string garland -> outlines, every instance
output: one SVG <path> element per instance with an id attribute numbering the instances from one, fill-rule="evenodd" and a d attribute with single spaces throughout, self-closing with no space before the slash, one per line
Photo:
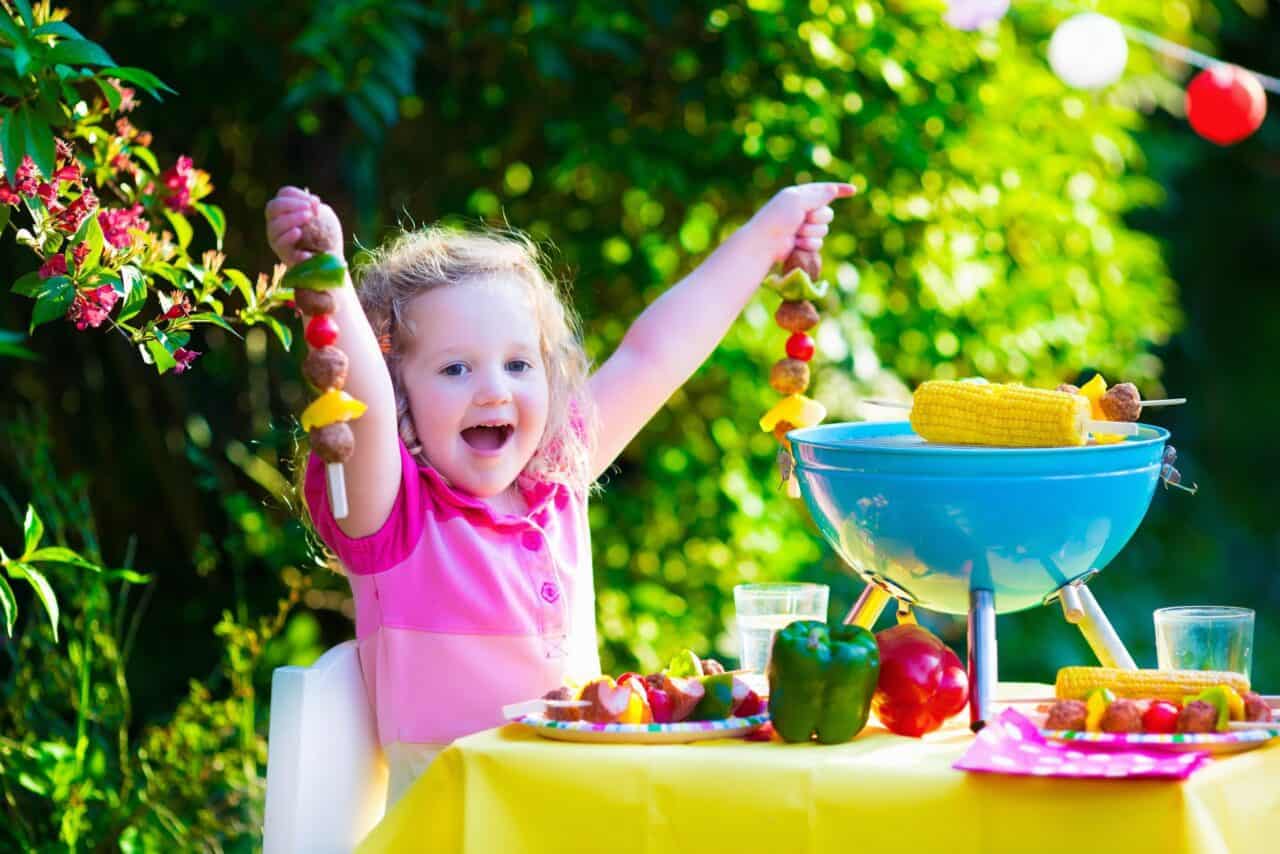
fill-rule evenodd
<path id="1" fill-rule="evenodd" d="M 1192 80 L 1186 89 L 1186 110 L 1189 124 L 1197 134 L 1221 146 L 1240 142 L 1259 129 L 1266 115 L 1266 91 L 1280 94 L 1280 80 L 1221 60 L 1098 13 L 1085 11 L 1062 22 L 1050 38 L 1049 63 L 1055 74 L 1071 87 L 1088 90 L 1101 90 L 1122 78 L 1128 59 L 1129 40 L 1202 70 Z M 999 22 L 1009 10 L 1011 0 L 948 0 L 944 21 L 958 30 L 974 31 Z"/>

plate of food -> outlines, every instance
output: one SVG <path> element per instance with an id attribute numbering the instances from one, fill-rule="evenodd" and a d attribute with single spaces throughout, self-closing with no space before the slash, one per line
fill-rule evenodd
<path id="1" fill-rule="evenodd" d="M 738 672 L 727 672 L 717 661 L 699 659 L 692 651 L 684 650 L 665 669 L 651 674 L 625 673 L 616 679 L 604 674 L 580 685 L 564 685 L 539 698 L 503 708 L 507 721 L 530 729 L 542 737 L 564 741 L 607 743 L 670 744 L 751 735 L 770 721 L 765 702 Z"/>
<path id="2" fill-rule="evenodd" d="M 1234 753 L 1257 748 L 1280 736 L 1280 721 L 1275 720 L 1277 699 L 1251 692 L 1247 683 L 1239 674 L 1168 671 L 1118 671 L 1088 690 L 1062 688 L 1071 681 L 1070 674 L 1059 673 L 1059 696 L 1036 721 L 1045 739 L 1100 749 L 1138 749 L 1180 752 Z M 1097 671 L 1101 668 L 1064 668 L 1064 670 Z M 1064 693 L 1077 696 L 1063 698 Z"/>

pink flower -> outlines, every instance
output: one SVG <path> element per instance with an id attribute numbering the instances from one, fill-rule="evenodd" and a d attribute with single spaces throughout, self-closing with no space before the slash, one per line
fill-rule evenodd
<path id="1" fill-rule="evenodd" d="M 50 256 L 39 269 L 38 274 L 41 279 L 47 279 L 55 276 L 66 275 L 68 271 L 66 259 L 62 252 Z"/>
<path id="2" fill-rule="evenodd" d="M 40 183 L 37 188 L 36 195 L 47 207 L 53 204 L 57 197 L 57 189 L 55 185 L 51 183 Z"/>
<path id="3" fill-rule="evenodd" d="M 18 192 L 25 197 L 35 195 L 38 187 L 38 173 L 33 159 L 29 155 L 24 157 L 22 162 L 14 174 L 14 182 Z"/>
<path id="4" fill-rule="evenodd" d="M 108 82 L 117 90 L 121 97 L 121 101 L 119 111 L 124 112 L 130 112 L 137 106 L 138 102 L 135 96 L 136 93 L 134 89 L 123 85 L 119 80 L 112 78 L 108 78 Z"/>
<path id="5" fill-rule="evenodd" d="M 7 179 L 0 177 L 0 203 L 15 206 L 20 202 L 21 197 L 9 183 Z"/>
<path id="6" fill-rule="evenodd" d="M 137 165 L 131 160 L 127 154 L 122 153 L 115 156 L 111 161 L 111 166 L 115 171 L 133 175 L 137 170 Z"/>
<path id="7" fill-rule="evenodd" d="M 132 243 L 132 237 L 129 233 L 130 229 L 148 231 L 148 223 L 142 218 L 143 208 L 139 203 L 129 208 L 110 208 L 100 210 L 98 216 L 99 223 L 103 231 L 105 240 L 116 249 L 127 249 Z"/>
<path id="8" fill-rule="evenodd" d="M 54 177 L 55 181 L 64 181 L 74 183 L 78 183 L 82 177 L 81 165 L 77 162 L 73 162 L 60 168 L 55 172 Z"/>
<path id="9" fill-rule="evenodd" d="M 76 232 L 85 219 L 98 205 L 98 201 L 91 189 L 85 188 L 81 195 L 70 203 L 55 219 L 55 228 L 68 234 Z"/>
<path id="10" fill-rule="evenodd" d="M 191 193 L 197 177 L 197 171 L 193 167 L 193 161 L 189 156 L 183 155 L 178 158 L 174 166 L 164 172 L 161 176 L 161 182 L 168 191 L 165 198 L 165 203 L 168 208 L 176 212 L 183 213 L 188 212 L 191 208 Z"/>
<path id="11" fill-rule="evenodd" d="M 174 292 L 173 297 L 174 301 L 168 310 L 166 310 L 162 316 L 163 319 L 172 319 L 185 316 L 190 314 L 192 309 L 188 301 L 187 296 L 178 292 Z"/>
<path id="12" fill-rule="evenodd" d="M 55 163 L 60 166 L 67 163 L 74 162 L 74 157 L 73 150 L 69 143 L 62 139 L 56 139 L 55 144 Z"/>
<path id="13" fill-rule="evenodd" d="M 73 260 L 77 270 L 80 268 L 91 249 L 87 243 L 83 242 L 76 245 L 73 251 Z"/>
<path id="14" fill-rule="evenodd" d="M 112 285 L 107 284 L 98 287 L 91 292 L 93 300 L 106 312 L 110 312 L 119 299 L 119 294 L 115 290 Z"/>
<path id="15" fill-rule="evenodd" d="M 178 348 L 173 354 L 176 364 L 174 368 L 174 372 L 180 374 L 186 371 L 201 353 L 198 351 L 191 350 L 184 348 Z"/>
<path id="16" fill-rule="evenodd" d="M 67 319 L 75 324 L 77 329 L 96 328 L 103 323 L 118 300 L 119 296 L 111 285 L 104 285 L 86 292 L 78 292 L 66 315 Z"/>

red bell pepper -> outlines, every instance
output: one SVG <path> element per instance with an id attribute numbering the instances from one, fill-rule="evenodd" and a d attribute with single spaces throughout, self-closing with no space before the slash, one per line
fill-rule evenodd
<path id="1" fill-rule="evenodd" d="M 882 724 L 893 733 L 916 737 L 938 729 L 946 719 L 960 712 L 968 701 L 968 682 L 966 673 L 955 653 L 937 637 L 920 625 L 900 624 L 876 634 L 882 664 L 872 707 Z"/>

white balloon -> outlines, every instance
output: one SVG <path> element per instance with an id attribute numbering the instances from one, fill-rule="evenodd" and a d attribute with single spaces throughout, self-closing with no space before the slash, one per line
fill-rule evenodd
<path id="1" fill-rule="evenodd" d="M 1095 13 L 1083 13 L 1075 16 L 1062 23 L 1053 34 L 1049 47 L 1049 62 L 1057 76 L 1070 86 L 1082 89 L 1099 89 L 1114 83 L 1123 73 L 1127 62 L 1128 48 L 1123 30 L 1114 19 Z"/>

